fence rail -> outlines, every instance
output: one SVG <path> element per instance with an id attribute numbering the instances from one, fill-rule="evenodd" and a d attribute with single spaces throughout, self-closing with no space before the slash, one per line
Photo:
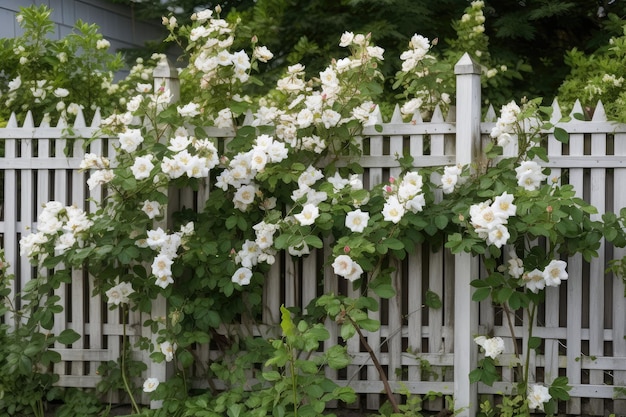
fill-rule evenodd
<path id="1" fill-rule="evenodd" d="M 503 393 L 511 388 L 513 355 L 503 355 L 499 361 L 503 380 L 492 387 L 469 383 L 468 374 L 476 365 L 477 351 L 473 336 L 488 333 L 504 337 L 509 353 L 524 337 L 513 340 L 500 311 L 487 302 L 473 303 L 469 283 L 481 273 L 478 261 L 467 254 L 453 255 L 446 250 L 423 244 L 398 265 L 392 279 L 398 294 L 382 304 L 381 311 L 369 313 L 383 324 L 379 330 L 366 335 L 369 344 L 374 347 L 395 389 L 403 388 L 421 395 L 432 391 L 453 396 L 462 416 L 475 415 L 479 396 Z M 546 305 L 538 314 L 534 335 L 542 339 L 542 348 L 531 359 L 531 375 L 539 382 L 549 382 L 559 375 L 567 375 L 572 388 L 567 414 L 605 415 L 606 410 L 626 415 L 626 399 L 620 399 L 616 389 L 626 387 L 626 308 L 623 282 L 604 272 L 609 261 L 626 256 L 626 251 L 603 244 L 599 257 L 586 264 L 579 255 L 568 259 L 569 279 L 558 288 L 546 288 Z M 1 242 L 16 278 L 11 292 L 15 297 L 36 272 L 19 253 L 19 238 L 34 227 L 43 202 L 55 200 L 93 210 L 93 202 L 102 198 L 101 190 L 88 191 L 85 174 L 77 170 L 85 152 L 114 154 L 113 138 L 94 138 L 85 149 L 81 140 L 66 137 L 66 126 L 35 126 L 31 117 L 20 127 L 13 117 L 6 128 L 0 129 L 0 175 L 3 189 L 0 214 Z M 411 154 L 417 168 L 475 162 L 494 122 L 495 112 L 490 108 L 483 123 L 480 117 L 480 71 L 466 55 L 457 66 L 457 107 L 445 117 L 438 109 L 427 123 L 417 117 L 405 124 L 397 111 L 389 122 L 381 123 L 382 131 L 366 127 L 363 138 L 367 153 L 361 159 L 364 184 L 371 187 L 401 172 L 396 155 Z M 579 195 L 603 212 L 618 212 L 626 203 L 626 125 L 608 122 L 600 102 L 591 121 L 574 120 L 558 125 L 570 133 L 570 144 L 564 145 L 547 132 L 551 174 L 573 185 Z M 57 346 L 63 361 L 53 369 L 60 374 L 59 386 L 93 387 L 100 379 L 96 372 L 100 362 L 118 359 L 121 347 L 122 323 L 118 310 L 109 311 L 100 296 L 93 296 L 93 278 L 79 270 L 73 272 L 73 281 L 58 290 L 66 309 L 55 318 L 55 333 L 70 327 L 84 336 L 70 348 Z M 284 258 L 269 271 L 264 289 L 263 323 L 254 330 L 258 335 L 273 331 L 280 318 L 279 305 L 304 306 L 323 291 L 355 295 L 355 290 L 336 277 L 325 261 L 331 255 L 328 246 L 299 261 Z M 346 342 L 353 361 L 345 373 L 327 369 L 327 376 L 364 394 L 362 407 L 377 409 L 381 402 L 382 383 L 366 352 L 356 339 Z M 178 190 L 169 197 L 188 207 L 201 207 L 207 194 Z M 91 138 L 97 134 L 100 118 L 98 114 L 88 127 L 81 115 L 71 129 L 79 137 Z M 131 313 L 130 337 L 150 336 L 139 313 Z M 427 290 L 441 295 L 442 309 L 424 308 Z M 199 346 L 197 356 L 208 362 L 220 354 L 206 346 Z M 324 346 L 340 343 L 337 325 L 328 322 L 331 337 Z M 168 372 L 164 365 L 151 364 L 150 375 L 164 377 Z M 528 323 L 518 317 L 515 332 L 522 336 Z M 233 132 L 212 130 L 212 136 L 228 138 Z M 555 120 L 560 119 L 560 107 L 554 103 Z M 443 406 L 442 402 L 428 404 L 433 409 Z M 509 147 L 504 152 L 512 156 L 516 149 Z"/>

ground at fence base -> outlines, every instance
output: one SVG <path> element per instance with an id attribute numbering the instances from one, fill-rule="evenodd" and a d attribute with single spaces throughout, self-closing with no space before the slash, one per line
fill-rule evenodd
<path id="1" fill-rule="evenodd" d="M 343 408 L 341 409 L 337 409 L 327 410 L 327 414 L 333 413 L 338 417 L 372 417 L 377 415 L 375 411 L 369 410 L 362 410 Z M 129 417 L 133 416 L 132 411 L 132 407 L 129 405 L 122 404 L 112 406 L 109 412 L 106 416 L 125 417 Z M 445 409 L 440 411 L 422 411 L 423 417 L 452 417 L 454 414 L 450 411 Z M 52 404 L 46 412 L 46 417 L 54 417 L 57 405 Z M 536 417 L 545 416 L 545 414 L 533 414 L 528 417 Z M 584 415 L 570 415 L 566 417 L 589 417 Z M 626 416 L 618 415 L 614 417 L 626 417 Z M 97 417 L 95 416 L 83 416 L 86 417 Z"/>
<path id="2" fill-rule="evenodd" d="M 332 409 L 327 410 L 327 414 L 333 413 L 338 417 L 370 417 L 378 415 L 374 410 L 363 410 L 344 408 Z M 107 415 L 105 412 L 97 415 L 99 416 L 116 417 L 130 417 L 134 415 L 132 412 L 132 406 L 129 404 L 118 404 L 112 406 Z M 448 410 L 442 410 L 440 411 L 422 411 L 424 417 L 448 417 L 454 414 Z M 46 417 L 54 417 L 57 409 L 61 404 L 50 404 L 45 414 Z M 98 417 L 96 416 L 83 416 L 86 417 Z"/>

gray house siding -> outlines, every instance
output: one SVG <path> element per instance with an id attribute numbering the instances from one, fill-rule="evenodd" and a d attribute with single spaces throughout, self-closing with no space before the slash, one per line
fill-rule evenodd
<path id="1" fill-rule="evenodd" d="M 103 36 L 110 41 L 113 50 L 141 46 L 147 41 L 160 39 L 164 33 L 161 26 L 161 22 L 148 23 L 138 22 L 132 18 L 132 10 L 128 7 L 110 3 L 104 0 L 0 0 L 0 38 L 14 37 L 22 32 L 15 19 L 20 7 L 27 7 L 31 5 L 47 5 L 52 11 L 51 18 L 57 25 L 57 31 L 55 35 L 60 38 L 70 33 L 76 21 L 80 19 L 88 23 L 94 23 L 98 25 Z"/>

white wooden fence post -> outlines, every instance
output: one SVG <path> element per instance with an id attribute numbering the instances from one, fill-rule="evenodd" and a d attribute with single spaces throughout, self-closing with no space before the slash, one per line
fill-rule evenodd
<path id="1" fill-rule="evenodd" d="M 153 71 L 153 80 L 155 93 L 162 88 L 171 92 L 170 104 L 178 101 L 180 97 L 180 82 L 178 76 L 178 71 L 168 59 L 164 57 L 157 65 Z M 156 378 L 161 382 L 165 382 L 171 372 L 167 369 L 172 367 L 166 362 L 156 363 L 149 358 L 150 352 L 146 352 L 144 359 L 148 362 L 148 376 Z M 160 317 L 167 318 L 167 303 L 165 298 L 159 295 L 153 302 L 151 314 L 152 318 Z M 169 215 L 171 211 L 169 202 L 164 211 L 167 213 L 166 218 L 154 227 L 160 226 L 167 231 Z M 161 408 L 163 401 L 150 401 L 150 409 Z M 156 342 L 157 334 L 148 334 L 155 346 L 158 350 L 158 345 Z M 148 328 L 144 328 L 143 331 L 151 332 Z M 139 325 L 143 322 L 141 319 Z"/>
<path id="2" fill-rule="evenodd" d="M 477 332 L 478 322 L 478 304 L 472 300 L 472 293 L 470 285 L 471 280 L 477 277 L 478 271 L 478 259 L 469 254 L 464 253 L 456 255 L 455 260 L 454 367 L 454 393 L 455 409 L 462 409 L 457 416 L 472 417 L 476 415 L 478 401 L 476 384 L 471 384 L 469 380 L 469 373 L 477 366 L 477 348 L 473 340 Z M 456 107 L 456 159 L 458 164 L 470 164 L 476 162 L 480 146 L 481 89 L 480 78 L 480 68 L 466 52 L 455 66 L 457 88 Z"/>
<path id="3" fill-rule="evenodd" d="M 172 96 L 171 98 L 171 102 L 175 102 L 179 101 L 180 95 L 180 81 L 178 75 L 178 71 L 174 65 L 164 56 L 153 71 L 154 87 L 155 92 L 162 88 L 169 90 Z"/>

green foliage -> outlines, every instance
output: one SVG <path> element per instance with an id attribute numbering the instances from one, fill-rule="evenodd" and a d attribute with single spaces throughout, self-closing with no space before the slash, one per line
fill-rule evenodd
<path id="1" fill-rule="evenodd" d="M 51 294 L 67 277 L 62 274 L 39 278 L 28 283 L 21 295 L 22 304 L 20 308 L 13 303 L 10 287 L 13 276 L 8 274 L 8 265 L 4 257 L 4 251 L 0 249 L 0 316 L 5 315 L 12 318 L 8 323 L 0 322 L 0 410 L 5 410 L 11 415 L 35 416 L 44 417 L 44 402 L 54 398 L 51 389 L 60 377 L 51 371 L 52 365 L 61 361 L 61 355 L 51 348 L 56 344 L 70 345 L 78 340 L 79 336 L 75 331 L 67 329 L 57 335 L 50 332 L 53 324 L 53 316 L 63 310 L 59 304 L 60 298 Z"/>
<path id="2" fill-rule="evenodd" d="M 444 397 L 441 393 L 431 392 L 424 395 L 417 395 L 411 394 L 409 390 L 404 386 L 398 393 L 406 397 L 406 400 L 403 404 L 399 405 L 399 413 L 394 411 L 388 402 L 387 402 L 381 406 L 379 412 L 376 416 L 393 417 L 423 417 L 431 415 L 431 413 L 424 410 L 422 406 L 424 402 L 433 400 Z M 445 396 L 446 408 L 440 412 L 442 413 L 448 410 L 452 416 L 454 414 L 452 397 Z"/>
<path id="3" fill-rule="evenodd" d="M 559 89 L 559 99 L 566 106 L 572 106 L 575 100 L 579 99 L 588 117 L 592 115 L 598 102 L 602 100 L 608 119 L 626 122 L 626 96 L 623 91 L 623 85 L 626 74 L 624 67 L 626 63 L 626 26 L 620 35 L 612 37 L 607 44 L 600 47 L 592 53 L 588 54 L 578 49 L 572 49 L 567 53 L 565 62 L 572 70 Z"/>
<path id="4" fill-rule="evenodd" d="M 93 390 L 89 390 L 74 388 L 67 388 L 62 394 L 63 403 L 55 412 L 55 417 L 78 417 L 102 415 L 106 415 L 102 403 L 100 399 Z"/>
<path id="5" fill-rule="evenodd" d="M 127 78 L 118 82 L 114 81 L 115 73 L 125 67 L 121 53 L 113 54 L 108 51 L 110 44 L 99 32 L 99 27 L 78 20 L 70 33 L 60 39 L 54 39 L 52 35 L 56 28 L 50 16 L 51 11 L 46 5 L 21 7 L 17 19 L 24 33 L 13 38 L 0 39 L 0 91 L 3 105 L 0 111 L 0 118 L 8 120 L 12 110 L 16 113 L 19 122 L 24 121 L 27 111 L 31 111 L 34 121 L 55 124 L 61 119 L 68 121 L 74 120 L 78 110 L 82 109 L 87 121 L 91 120 L 97 108 L 107 114 L 126 104 L 122 99 L 137 82 L 151 82 L 145 75 L 151 75 L 151 67 L 145 68 L 142 59 L 132 68 Z"/>
<path id="6" fill-rule="evenodd" d="M 241 415 L 259 416 L 270 415 L 299 416 L 303 417 L 324 415 L 327 402 L 337 400 L 349 403 L 355 400 L 354 390 L 349 387 L 341 387 L 324 376 L 324 367 L 329 366 L 334 369 L 343 369 L 350 361 L 344 346 L 334 346 L 322 353 L 319 352 L 320 343 L 328 339 L 329 333 L 322 324 L 316 323 L 311 325 L 304 321 L 295 322 L 290 312 L 283 306 L 281 310 L 281 321 L 282 337 L 268 341 L 260 339 L 254 340 L 242 356 L 238 355 L 233 366 L 214 364 L 212 368 L 220 378 L 233 384 L 230 389 L 212 398 L 205 395 L 189 399 L 185 407 L 185 416 L 202 416 Z M 254 367 L 265 356 L 262 369 L 253 371 L 260 380 L 248 390 L 242 390 L 247 378 Z"/>

